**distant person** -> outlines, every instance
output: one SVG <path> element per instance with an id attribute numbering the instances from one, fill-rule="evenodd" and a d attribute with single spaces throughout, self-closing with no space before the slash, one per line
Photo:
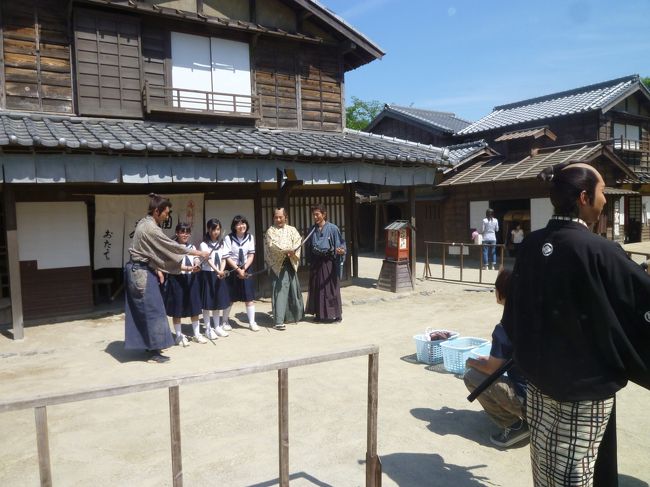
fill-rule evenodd
<path id="1" fill-rule="evenodd" d="M 499 447 L 507 448 L 528 438 L 530 434 L 525 418 L 525 403 L 526 387 L 525 380 L 513 366 L 506 375 L 498 379 L 477 397 L 477 399 L 492 421 L 500 428 L 499 432 L 490 436 L 490 441 Z M 512 358 L 512 345 L 500 322 L 495 326 L 492 336 L 492 342 L 489 357 L 481 357 L 477 359 L 469 358 L 466 363 L 467 369 L 464 376 L 464 382 L 470 392 L 474 391 L 487 377 L 498 369 L 508 360 Z M 495 296 L 498 304 L 504 305 L 507 299 L 511 274 L 509 270 L 502 269 L 495 280 Z"/>
<path id="2" fill-rule="evenodd" d="M 505 306 L 502 324 L 512 342 L 515 361 L 528 381 L 526 414 L 531 434 L 530 444 L 533 480 L 536 487 L 563 486 L 618 486 L 615 411 L 615 394 L 630 380 L 650 389 L 650 278 L 639 265 L 631 261 L 619 245 L 593 233 L 590 229 L 598 220 L 606 202 L 603 177 L 592 166 L 582 163 L 560 163 L 543 170 L 538 176 L 549 184 L 554 213 L 546 227 L 530 233 L 521 244 L 513 272 L 509 296 Z"/>
<path id="3" fill-rule="evenodd" d="M 148 214 L 138 222 L 135 229 L 132 245 L 129 251 L 131 258 L 125 267 L 125 348 L 145 350 L 149 353 L 149 360 L 158 363 L 170 361 L 169 357 L 162 354 L 162 350 L 171 347 L 174 343 L 170 330 L 156 269 L 172 274 L 179 274 L 185 255 L 207 257 L 209 253 L 190 248 L 169 238 L 160 227 L 170 216 L 172 204 L 170 200 L 151 192 Z"/>
<path id="4" fill-rule="evenodd" d="M 337 323 L 342 321 L 342 307 L 339 283 L 341 265 L 345 259 L 346 247 L 338 227 L 327 220 L 327 211 L 323 205 L 317 204 L 311 208 L 314 224 L 312 228 L 313 232 L 306 243 L 306 253 L 310 267 L 308 299 L 305 313 L 315 315 L 316 322 Z"/>
<path id="5" fill-rule="evenodd" d="M 491 269 L 495 269 L 497 260 L 496 253 L 496 247 L 497 237 L 496 235 L 499 230 L 498 220 L 494 216 L 494 210 L 489 208 L 486 211 L 486 218 L 483 219 L 482 224 L 481 232 L 483 244 L 483 263 L 484 269 L 490 268 Z"/>
<path id="6" fill-rule="evenodd" d="M 511 240 L 513 247 L 511 256 L 516 257 L 519 248 L 524 239 L 524 231 L 521 226 L 520 222 L 515 222 L 514 227 L 510 232 L 511 236 Z"/>
<path id="7" fill-rule="evenodd" d="M 281 207 L 274 209 L 273 224 L 267 231 L 265 237 L 265 257 L 266 263 L 272 272 L 272 306 L 275 329 L 282 330 L 286 328 L 285 322 L 298 322 L 304 318 L 304 306 L 299 279 L 297 273 L 300 260 L 302 239 L 297 229 L 287 224 L 287 214 L 285 209 Z"/>
<path id="8" fill-rule="evenodd" d="M 477 245 L 481 245 L 482 243 L 482 236 L 478 231 L 477 229 L 473 228 L 471 230 L 471 237 L 473 244 Z"/>

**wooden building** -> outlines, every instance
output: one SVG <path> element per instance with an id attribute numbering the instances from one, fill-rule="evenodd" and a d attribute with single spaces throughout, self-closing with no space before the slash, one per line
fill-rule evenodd
<path id="1" fill-rule="evenodd" d="M 346 130 L 344 116 L 344 74 L 384 55 L 380 48 L 332 12 L 313 0 L 28 0 L 0 3 L 0 146 L 3 235 L 0 241 L 0 299 L 10 300 L 14 337 L 21 338 L 23 321 L 87 312 L 103 292 L 109 295 L 119 289 L 122 269 L 135 223 L 145 212 L 149 191 L 171 196 L 175 218 L 168 231 L 180 220 L 192 221 L 194 240 L 201 238 L 205 218 L 220 217 L 226 230 L 235 211 L 247 215 L 258 239 L 258 268 L 262 268 L 262 233 L 271 223 L 272 208 L 279 202 L 290 209 L 290 221 L 302 231 L 310 225 L 309 206 L 319 200 L 329 206 L 331 219 L 341 227 L 353 257 L 347 264 L 346 275 L 355 274 L 354 257 L 357 251 L 353 184 L 358 182 L 404 188 L 433 183 L 439 168 L 447 164 L 440 149 Z"/>
<path id="2" fill-rule="evenodd" d="M 444 224 L 446 240 L 469 241 L 470 229 L 478 227 L 488 207 L 493 208 L 497 217 L 502 222 L 499 242 L 505 242 L 512 221 L 519 220 L 527 231 L 544 226 L 552 211 L 549 199 L 534 178 L 545 166 L 565 160 L 579 160 L 594 164 L 605 176 L 608 202 L 597 231 L 611 239 L 623 242 L 633 242 L 650 239 L 650 120 L 650 92 L 641 82 L 637 74 L 596 84 L 496 107 L 490 114 L 459 131 L 456 136 L 460 141 L 485 140 L 498 155 L 478 157 L 447 171 L 441 186 L 445 195 Z"/>

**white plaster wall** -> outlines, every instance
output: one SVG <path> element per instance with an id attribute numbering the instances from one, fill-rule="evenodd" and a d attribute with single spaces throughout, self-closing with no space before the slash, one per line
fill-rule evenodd
<path id="1" fill-rule="evenodd" d="M 531 214 L 531 231 L 544 228 L 547 224 L 554 212 L 550 198 L 531 198 L 530 202 Z"/>
<path id="2" fill-rule="evenodd" d="M 258 235 L 255 227 L 254 200 L 205 200 L 205 216 L 204 223 L 211 218 L 218 218 L 222 224 L 224 235 L 230 233 L 230 226 L 233 218 L 237 215 L 245 216 L 249 223 L 249 233 L 254 235 L 256 241 L 262 238 L 264 229 Z"/>
<path id="3" fill-rule="evenodd" d="M 470 201 L 470 213 L 469 228 L 476 228 L 480 233 L 482 225 L 482 221 L 485 217 L 486 210 L 489 208 L 489 201 Z"/>

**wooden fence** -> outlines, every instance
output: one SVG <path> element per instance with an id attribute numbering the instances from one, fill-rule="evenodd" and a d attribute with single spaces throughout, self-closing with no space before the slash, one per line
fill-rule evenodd
<path id="1" fill-rule="evenodd" d="M 436 279 L 431 270 L 431 266 L 435 257 L 440 256 L 440 263 L 442 270 L 441 279 L 465 282 L 478 283 L 486 283 L 483 278 L 483 271 L 487 264 L 483 260 L 483 253 L 482 251 L 484 247 L 495 247 L 495 251 L 499 257 L 497 269 L 503 268 L 504 260 L 505 245 L 501 244 L 475 244 L 448 242 L 443 242 L 425 241 L 425 261 L 423 274 L 423 278 L 427 279 Z M 459 278 L 455 279 L 449 278 L 446 272 L 448 255 L 458 255 L 459 265 Z M 479 254 L 478 265 L 475 261 L 468 266 L 465 258 L 473 248 Z M 468 279 L 464 271 L 467 267 L 472 271 L 470 275 L 475 277 L 478 266 L 478 280 Z"/>
<path id="2" fill-rule="evenodd" d="M 277 370 L 278 375 L 279 478 L 281 487 L 289 487 L 288 372 L 290 368 L 368 355 L 367 447 L 366 456 L 366 487 L 381 487 L 381 464 L 377 454 L 378 359 L 379 349 L 374 344 L 361 347 L 279 361 L 237 367 L 213 371 L 131 383 L 127 385 L 112 386 L 47 396 L 41 396 L 0 402 L 0 413 L 33 408 L 35 413 L 38 458 L 41 486 L 52 486 L 52 481 L 47 419 L 47 407 L 86 400 L 129 394 L 165 388 L 169 389 L 169 406 L 172 468 L 172 481 L 174 487 L 183 486 L 183 475 L 181 445 L 181 431 L 179 386 L 184 385 L 205 382 Z"/>

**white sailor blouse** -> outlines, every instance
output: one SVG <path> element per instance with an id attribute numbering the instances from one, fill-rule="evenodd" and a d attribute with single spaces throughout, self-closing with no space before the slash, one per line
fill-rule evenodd
<path id="1" fill-rule="evenodd" d="M 227 254 L 225 257 L 230 258 L 239 266 L 245 263 L 248 255 L 255 254 L 255 243 L 253 235 L 249 233 L 247 233 L 239 240 L 235 234 L 231 233 L 225 237 L 224 242 L 227 250 Z"/>

